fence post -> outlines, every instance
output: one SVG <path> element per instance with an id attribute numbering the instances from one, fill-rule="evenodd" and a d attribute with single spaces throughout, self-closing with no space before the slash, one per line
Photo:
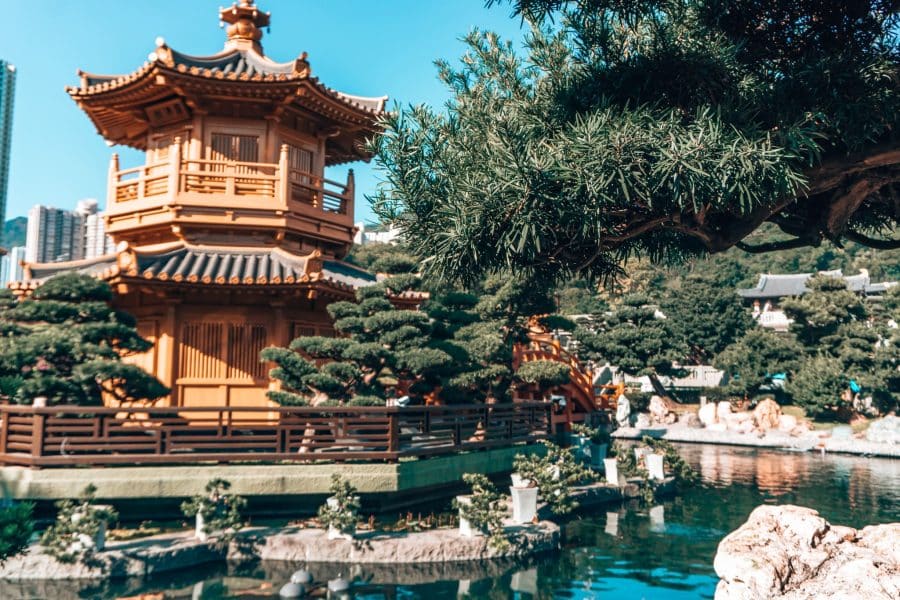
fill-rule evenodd
<path id="1" fill-rule="evenodd" d="M 7 448 L 9 419 L 10 413 L 8 412 L 2 412 L 2 421 L 0 421 L 0 454 L 5 456 L 8 452 Z"/>
<path id="2" fill-rule="evenodd" d="M 32 443 L 31 454 L 33 458 L 43 456 L 43 448 L 45 429 L 45 423 L 46 415 L 35 412 L 34 411 L 32 419 Z"/>
<path id="3" fill-rule="evenodd" d="M 388 451 L 394 454 L 393 459 L 397 458 L 396 453 L 399 453 L 399 437 L 400 431 L 398 414 L 396 409 L 391 409 L 392 412 L 389 413 L 389 418 L 388 429 L 389 427 Z"/>

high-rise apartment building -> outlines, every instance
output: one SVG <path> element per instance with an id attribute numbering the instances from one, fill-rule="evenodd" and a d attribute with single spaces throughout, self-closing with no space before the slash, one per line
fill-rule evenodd
<path id="1" fill-rule="evenodd" d="M 12 133 L 16 67 L 0 59 L 0 224 L 5 223 L 6 213 L 6 208 Z"/>
<path id="2" fill-rule="evenodd" d="M 85 212 L 84 237 L 84 258 L 88 259 L 115 253 L 115 243 L 106 233 L 104 216 L 96 210 L 96 200 L 86 200 L 78 204 L 81 209 L 83 203 L 88 202 L 93 203 L 93 210 L 89 212 Z"/>
<path id="3" fill-rule="evenodd" d="M 23 268 L 21 264 L 25 257 L 25 246 L 17 246 L 10 249 L 6 255 L 0 257 L 0 285 L 4 286 L 9 283 L 23 279 Z"/>
<path id="4" fill-rule="evenodd" d="M 115 249 L 111 239 L 105 233 L 105 226 L 102 214 L 98 212 L 98 202 L 93 199 L 86 199 L 79 202 L 75 210 L 67 210 L 38 205 L 29 210 L 26 241 L 26 262 L 58 262 L 92 258 L 112 253 Z"/>
<path id="5" fill-rule="evenodd" d="M 83 235 L 85 215 L 77 212 L 39 205 L 35 205 L 29 212 L 26 240 L 26 261 L 31 262 L 54 262 L 74 260 L 83 258 Z"/>

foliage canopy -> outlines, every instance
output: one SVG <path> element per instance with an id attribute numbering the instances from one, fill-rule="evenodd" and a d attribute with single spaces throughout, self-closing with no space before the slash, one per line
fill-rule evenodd
<path id="1" fill-rule="evenodd" d="M 153 345 L 138 334 L 133 317 L 110 307 L 112 292 L 108 284 L 86 275 L 65 274 L 53 277 L 36 289 L 31 297 L 17 302 L 10 290 L 0 290 L 0 394 L 18 403 L 31 403 L 35 397 L 46 396 L 49 403 L 102 405 L 104 394 L 121 402 L 157 399 L 169 393 L 168 388 L 137 366 L 123 362 L 122 357 L 148 350 Z"/>
<path id="2" fill-rule="evenodd" d="M 875 247 L 896 247 L 900 241 L 879 238 L 893 230 L 900 215 L 894 196 L 900 176 L 900 157 L 896 150 L 900 100 L 897 3 L 886 0 L 758 2 L 747 0 L 516 0 L 513 8 L 530 26 L 523 56 L 494 34 L 475 30 L 465 38 L 469 49 L 457 67 L 439 61 L 439 76 L 453 94 L 445 113 L 418 105 L 387 115 L 384 134 L 371 143 L 385 183 L 373 200 L 377 214 L 400 228 L 414 253 L 427 257 L 425 271 L 442 278 L 475 281 L 485 273 L 506 270 L 531 274 L 541 283 L 560 277 L 618 275 L 622 258 L 642 254 L 660 262 L 739 246 L 759 251 L 849 239 Z M 789 237 L 755 247 L 741 242 L 766 220 L 775 223 Z"/>

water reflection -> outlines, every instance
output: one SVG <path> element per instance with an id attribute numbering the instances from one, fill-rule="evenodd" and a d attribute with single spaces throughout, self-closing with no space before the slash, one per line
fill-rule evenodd
<path id="1" fill-rule="evenodd" d="M 720 538 L 744 522 L 752 509 L 762 503 L 791 503 L 814 507 L 829 521 L 856 527 L 878 522 L 900 521 L 900 461 L 802 453 L 786 453 L 724 447 L 682 446 L 683 455 L 700 471 L 704 484 L 673 500 L 648 508 L 633 502 L 579 515 L 564 525 L 565 547 L 561 553 L 520 562 L 360 566 L 314 564 L 260 563 L 178 573 L 148 582 L 130 581 L 102 585 L 72 582 L 0 583 L 0 598 L 12 600 L 36 599 L 125 598 L 132 600 L 207 600 L 277 598 L 278 591 L 296 569 L 308 566 L 320 583 L 339 575 L 353 581 L 353 598 L 453 600 L 459 597 L 478 599 L 587 598 L 619 599 L 662 598 L 666 600 L 713 598 L 716 581 L 711 564 Z"/>

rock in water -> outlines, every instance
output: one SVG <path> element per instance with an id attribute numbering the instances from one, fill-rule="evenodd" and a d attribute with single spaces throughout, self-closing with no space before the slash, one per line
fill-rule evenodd
<path id="1" fill-rule="evenodd" d="M 717 423 L 716 407 L 716 403 L 708 403 L 701 407 L 698 412 L 698 417 L 700 421 L 705 427 Z"/>
<path id="2" fill-rule="evenodd" d="M 301 598 L 305 593 L 304 586 L 298 583 L 289 582 L 283 585 L 279 592 L 279 597 L 284 598 Z"/>
<path id="3" fill-rule="evenodd" d="M 764 432 L 769 430 L 778 428 L 781 415 L 781 408 L 772 398 L 767 398 L 758 403 L 753 412 L 753 419 L 756 425 L 757 429 Z"/>
<path id="4" fill-rule="evenodd" d="M 754 510 L 745 524 L 720 541 L 713 567 L 721 579 L 716 590 L 715 600 L 757 600 L 767 599 L 800 600 L 852 598 L 883 600 L 900 598 L 900 523 L 872 526 L 859 531 L 848 527 L 832 526 L 811 509 L 791 505 L 777 506 L 763 505 Z"/>
<path id="5" fill-rule="evenodd" d="M 868 441 L 892 444 L 900 444 L 900 417 L 890 415 L 880 419 L 872 421 L 866 432 L 866 438 Z"/>
<path id="6" fill-rule="evenodd" d="M 312 581 L 312 576 L 310 572 L 302 569 L 297 571 L 292 574 L 290 580 L 292 583 L 296 583 L 306 585 L 310 584 Z"/>

